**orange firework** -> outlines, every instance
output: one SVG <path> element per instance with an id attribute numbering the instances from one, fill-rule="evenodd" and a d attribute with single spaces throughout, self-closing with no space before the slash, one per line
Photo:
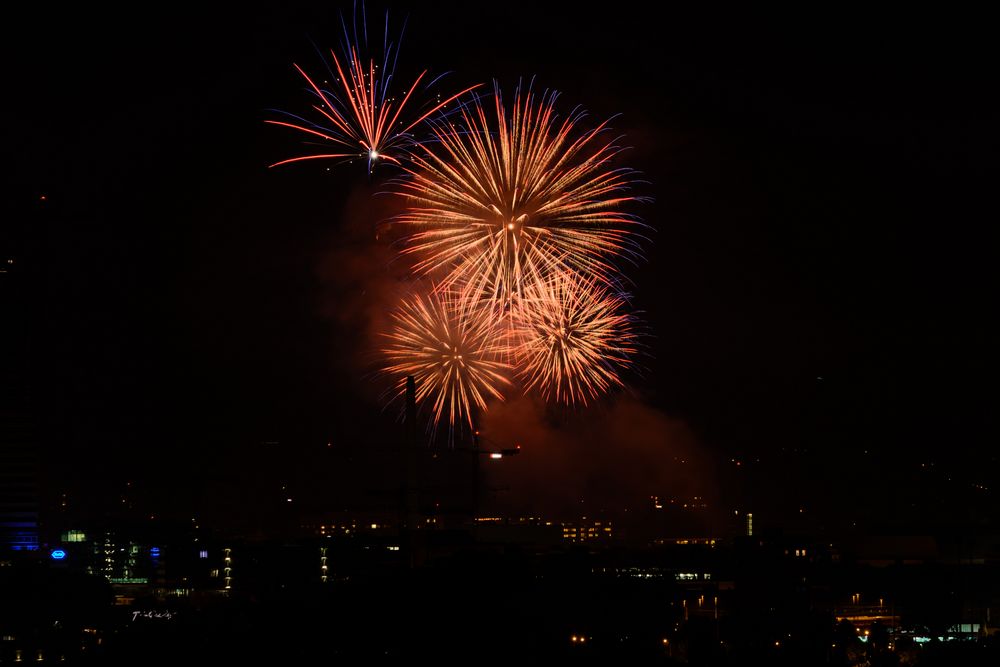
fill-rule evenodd
<path id="1" fill-rule="evenodd" d="M 397 183 L 397 192 L 408 198 L 408 208 L 393 221 L 407 231 L 403 253 L 415 256 L 414 269 L 420 275 L 434 275 L 445 288 L 460 286 L 465 298 L 488 299 L 505 310 L 523 296 L 525 287 L 557 270 L 569 270 L 605 283 L 618 272 L 611 262 L 615 256 L 638 254 L 638 219 L 620 209 L 635 198 L 627 193 L 634 181 L 632 171 L 611 165 L 622 149 L 604 137 L 606 122 L 590 130 L 576 130 L 583 113 L 578 110 L 562 120 L 555 111 L 556 93 L 548 91 L 537 98 L 529 88 L 526 93 L 516 91 L 513 105 L 507 110 L 497 89 L 491 115 L 478 98 L 450 117 L 432 123 L 434 138 L 415 147 L 404 168 L 409 175 Z"/>
<path id="2" fill-rule="evenodd" d="M 402 396 L 406 376 L 414 375 L 417 391 L 416 398 L 419 404 L 429 397 L 432 401 L 433 430 L 444 418 L 453 432 L 457 422 L 473 427 L 473 410 L 485 409 L 488 399 L 503 399 L 501 388 L 511 384 L 507 376 L 510 368 L 500 357 L 501 347 L 491 316 L 485 309 L 469 309 L 448 290 L 431 290 L 427 296 L 416 295 L 404 300 L 392 315 L 393 326 L 383 350 L 385 361 L 383 373 L 397 381 L 396 390 Z"/>
<path id="3" fill-rule="evenodd" d="M 534 283 L 527 288 L 523 307 L 516 311 L 513 348 L 519 375 L 526 392 L 536 388 L 545 400 L 573 406 L 586 404 L 614 387 L 622 386 L 619 372 L 630 365 L 630 357 L 636 352 L 633 319 L 624 312 L 627 304 L 625 299 L 592 280 L 582 280 L 566 272 L 560 272 L 543 281 Z"/>
<path id="4" fill-rule="evenodd" d="M 421 72 L 398 100 L 391 92 L 398 49 L 388 42 L 388 14 L 386 20 L 386 41 L 381 65 L 373 58 L 363 60 L 357 38 L 357 17 L 355 17 L 355 39 L 351 40 L 345 24 L 343 61 L 331 50 L 334 68 L 329 71 L 335 85 L 330 90 L 321 86 L 298 65 L 293 65 L 306 82 L 315 100 L 311 107 L 316 116 L 315 121 L 287 113 L 288 121 L 270 120 L 266 123 L 287 127 L 323 140 L 334 147 L 334 152 L 325 151 L 291 158 L 274 163 L 271 167 L 305 160 L 322 159 L 367 159 L 369 174 L 377 162 L 384 161 L 399 165 L 399 151 L 415 142 L 411 132 L 415 127 L 462 95 L 479 87 L 475 85 L 435 103 L 411 116 L 408 105 L 428 71 Z M 367 27 L 365 23 L 365 43 L 367 44 Z"/>

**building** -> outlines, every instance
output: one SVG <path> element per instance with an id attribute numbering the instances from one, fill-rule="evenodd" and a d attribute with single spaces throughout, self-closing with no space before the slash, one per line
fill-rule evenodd
<path id="1" fill-rule="evenodd" d="M 16 258 L 0 256 L 0 308 L 4 314 L 0 331 L 0 560 L 10 557 L 12 552 L 26 552 L 37 551 L 39 547 L 38 498 L 36 476 L 36 461 L 34 432 L 30 398 L 26 381 L 29 332 L 27 297 L 23 288 L 23 279 Z"/>
<path id="2" fill-rule="evenodd" d="M 35 476 L 35 460 L 30 423 L 23 416 L 7 411 L 0 411 L 0 551 L 5 552 L 0 559 L 14 551 L 36 551 L 39 547 L 38 503 Z"/>

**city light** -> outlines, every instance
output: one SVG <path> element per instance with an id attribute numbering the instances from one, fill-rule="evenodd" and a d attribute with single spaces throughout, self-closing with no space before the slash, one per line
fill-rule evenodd
<path id="1" fill-rule="evenodd" d="M 50 557 L 54 560 L 62 560 L 66 558 L 66 552 L 61 549 L 55 549 L 50 553 Z"/>

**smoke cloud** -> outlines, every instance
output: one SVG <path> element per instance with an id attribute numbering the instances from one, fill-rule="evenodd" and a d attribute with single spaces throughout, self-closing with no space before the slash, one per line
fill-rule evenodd
<path id="1" fill-rule="evenodd" d="M 334 332 L 330 353 L 333 366 L 348 376 L 360 380 L 355 384 L 361 393 L 375 400 L 384 383 L 372 382 L 379 361 L 376 352 L 381 335 L 389 330 L 389 315 L 410 283 L 405 260 L 400 259 L 385 236 L 387 229 L 385 224 L 394 214 L 399 203 L 396 197 L 376 195 L 373 187 L 359 187 L 352 189 L 340 217 L 326 243 L 327 248 L 320 261 L 317 272 L 321 287 L 320 314 L 332 324 Z"/>
<path id="2" fill-rule="evenodd" d="M 633 396 L 623 395 L 610 402 L 575 411 L 558 413 L 529 397 L 521 397 L 506 403 L 494 404 L 484 416 L 482 430 L 485 447 L 522 445 L 519 455 L 486 466 L 494 495 L 490 500 L 503 510 L 528 515 L 534 510 L 569 517 L 591 514 L 623 514 L 627 509 L 634 512 L 652 506 L 650 496 L 684 498 L 705 497 L 712 485 L 695 436 L 685 423 L 648 406 Z"/>

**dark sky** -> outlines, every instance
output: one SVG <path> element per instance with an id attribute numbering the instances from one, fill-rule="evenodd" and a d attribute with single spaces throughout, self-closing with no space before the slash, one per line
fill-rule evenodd
<path id="1" fill-rule="evenodd" d="M 629 273 L 650 331 L 649 354 L 631 383 L 637 401 L 688 425 L 707 458 L 763 454 L 780 463 L 787 449 L 807 447 L 841 460 L 876 451 L 880 467 L 930 457 L 976 471 L 996 441 L 994 374 L 995 161 L 997 152 L 996 44 L 982 15 L 896 13 L 835 5 L 798 14 L 655 13 L 641 4 L 619 3 L 592 14 L 576 3 L 432 4 L 392 7 L 394 20 L 410 13 L 400 70 L 450 71 L 449 86 L 497 80 L 508 92 L 522 75 L 561 91 L 565 110 L 582 103 L 596 119 L 611 116 L 631 149 L 624 159 L 650 181 L 642 216 L 656 230 L 644 264 Z M 332 47 L 340 35 L 337 3 L 305 7 L 274 3 L 265 10 L 162 7 L 152 18 L 81 6 L 64 13 L 40 9 L 6 22 L 3 49 L 5 181 L 2 242 L 17 260 L 28 302 L 28 333 L 3 352 L 23 360 L 50 484 L 85 499 L 114 495 L 125 477 L 146 485 L 151 506 L 196 506 L 241 483 L 237 474 L 303 475 L 324 443 L 378 443 L 394 431 L 358 370 L 364 275 L 341 276 L 335 267 L 354 251 L 370 253 L 367 227 L 347 215 L 364 207 L 371 189 L 358 166 L 302 165 L 268 171 L 267 164 L 297 153 L 299 138 L 262 123 L 272 108 L 298 110 L 306 99 L 291 63 L 319 66 L 311 43 Z"/>

